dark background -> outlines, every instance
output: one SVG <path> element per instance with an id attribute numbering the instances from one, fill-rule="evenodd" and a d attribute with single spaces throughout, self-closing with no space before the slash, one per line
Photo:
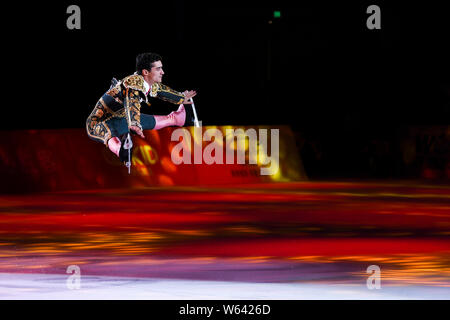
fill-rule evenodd
<path id="1" fill-rule="evenodd" d="M 134 72 L 135 57 L 138 53 L 150 51 L 162 54 L 165 73 L 164 83 L 177 90 L 193 89 L 198 92 L 195 102 L 202 125 L 290 125 L 296 134 L 308 174 L 315 176 L 395 176 L 400 174 L 389 160 L 383 172 L 370 172 L 366 158 L 371 141 L 391 141 L 402 127 L 418 125 L 432 126 L 449 124 L 450 112 L 449 48 L 450 12 L 445 6 L 429 3 L 363 1 L 346 3 L 316 1 L 274 2 L 268 4 L 257 2 L 250 4 L 242 1 L 200 2 L 170 0 L 165 2 L 97 1 L 64 1 L 57 3 L 16 4 L 3 14 L 9 17 L 3 30 L 6 52 L 5 69 L 12 70 L 8 79 L 11 101 L 4 105 L 4 129 L 84 128 L 86 119 L 99 98 L 108 88 L 112 77 L 122 78 Z M 377 4 L 381 9 L 381 30 L 370 30 L 366 28 L 367 6 Z M 67 6 L 77 4 L 81 9 L 81 30 L 67 30 Z M 153 99 L 151 107 L 144 106 L 141 112 L 153 114 L 168 114 L 175 106 Z M 273 10 L 281 10 L 281 18 L 273 18 Z M 398 150 L 390 150 L 387 155 L 393 158 Z"/>

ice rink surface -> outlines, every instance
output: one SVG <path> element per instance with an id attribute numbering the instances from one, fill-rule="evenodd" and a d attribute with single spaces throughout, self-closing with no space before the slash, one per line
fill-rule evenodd
<path id="1" fill-rule="evenodd" d="M 142 300 L 350 300 L 407 300 L 412 299 L 429 300 L 448 300 L 450 296 L 450 288 L 414 286 L 383 286 L 379 289 L 369 290 L 366 285 L 344 284 L 284 283 L 260 283 L 216 281 L 182 280 L 147 278 L 110 277 L 106 276 L 82 276 L 79 288 L 71 287 L 67 285 L 68 276 L 56 274 L 0 274 L 0 294 L 2 299 L 39 300 Z"/>
<path id="2" fill-rule="evenodd" d="M 9 300 L 266 300 L 371 300 L 450 299 L 450 188 L 446 186 L 393 182 L 301 182 L 207 188 L 149 188 L 126 190 L 96 190 L 0 196 L 0 299 Z M 367 270 L 370 266 L 379 267 L 379 275 Z"/>

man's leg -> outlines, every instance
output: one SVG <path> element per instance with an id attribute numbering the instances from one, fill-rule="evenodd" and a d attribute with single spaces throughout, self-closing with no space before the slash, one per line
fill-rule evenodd
<path id="1" fill-rule="evenodd" d="M 108 121 L 97 121 L 97 119 L 92 119 L 92 117 L 88 117 L 86 124 L 86 128 L 88 135 L 92 140 L 100 142 L 104 144 L 115 154 L 119 157 L 119 154 L 121 143 L 119 138 L 113 125 Z"/>
<path id="2" fill-rule="evenodd" d="M 186 122 L 186 111 L 183 104 L 181 104 L 177 111 L 171 112 L 168 116 L 160 115 L 156 115 L 140 114 L 140 122 L 143 130 L 158 130 L 170 126 L 183 126 Z M 112 118 L 104 123 L 110 128 L 112 137 L 107 142 L 109 149 L 120 158 L 120 153 L 124 138 L 128 131 L 128 126 L 125 118 Z"/>
<path id="3" fill-rule="evenodd" d="M 110 128 L 111 134 L 112 137 L 108 140 L 107 144 L 109 149 L 120 158 L 120 153 L 122 144 L 121 139 L 120 137 L 128 133 L 128 127 L 127 122 L 125 118 L 113 118 L 111 119 L 106 121 L 105 124 Z"/>
<path id="4" fill-rule="evenodd" d="M 158 130 L 169 126 L 182 126 L 186 124 L 186 112 L 185 108 L 183 104 L 181 104 L 179 108 L 175 111 L 166 116 L 157 115 L 153 116 L 155 120 L 154 130 Z"/>
<path id="5" fill-rule="evenodd" d="M 119 153 L 121 145 L 121 142 L 119 138 L 117 137 L 113 137 L 108 140 L 108 146 L 111 151 L 119 157 Z"/>
<path id="6" fill-rule="evenodd" d="M 168 116 L 162 115 L 156 115 L 140 114 L 140 120 L 142 130 L 158 130 L 170 126 L 182 126 L 186 124 L 186 111 L 184 105 L 181 104 L 177 111 L 171 112 Z M 125 118 L 113 118 L 105 122 L 111 130 L 112 137 L 119 137 L 123 135 L 128 132 L 127 122 Z"/>

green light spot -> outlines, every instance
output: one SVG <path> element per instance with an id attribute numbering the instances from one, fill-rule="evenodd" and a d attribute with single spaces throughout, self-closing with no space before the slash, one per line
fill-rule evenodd
<path id="1" fill-rule="evenodd" d="M 274 11 L 273 13 L 273 17 L 276 18 L 280 18 L 281 16 L 281 11 Z"/>

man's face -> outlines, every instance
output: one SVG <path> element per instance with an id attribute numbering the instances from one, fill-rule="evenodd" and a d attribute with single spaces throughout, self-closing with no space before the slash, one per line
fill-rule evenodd
<path id="1" fill-rule="evenodd" d="M 153 67 L 149 70 L 143 69 L 143 74 L 148 82 L 151 84 L 156 82 L 157 83 L 163 82 L 162 81 L 162 77 L 164 74 L 164 72 L 162 68 L 162 62 L 160 61 L 156 61 L 152 63 Z"/>

